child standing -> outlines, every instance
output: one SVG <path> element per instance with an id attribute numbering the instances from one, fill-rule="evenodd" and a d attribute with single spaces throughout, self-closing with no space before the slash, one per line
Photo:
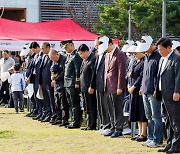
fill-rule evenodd
<path id="1" fill-rule="evenodd" d="M 24 77 L 22 73 L 20 73 L 20 68 L 21 68 L 20 64 L 15 64 L 14 67 L 14 72 L 10 77 L 8 80 L 8 81 L 11 85 L 11 89 L 14 103 L 15 111 L 17 114 L 18 112 L 18 98 L 20 103 L 19 104 L 20 112 L 23 112 L 24 110 L 24 104 L 23 93 L 25 86 L 25 81 Z"/>

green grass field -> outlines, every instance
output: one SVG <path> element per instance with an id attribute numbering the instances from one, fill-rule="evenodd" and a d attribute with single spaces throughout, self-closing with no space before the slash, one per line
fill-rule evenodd
<path id="1" fill-rule="evenodd" d="M 131 141 L 127 135 L 123 138 L 119 138 L 113 139 L 96 134 L 95 131 L 83 131 L 79 129 L 70 130 L 56 126 L 53 126 L 48 123 L 40 123 L 42 122 L 32 120 L 31 118 L 25 117 L 25 113 L 14 114 L 14 109 L 0 107 L 0 154 L 12 153 L 13 154 L 26 154 L 30 153 L 37 154 L 41 153 L 44 154 L 71 154 L 75 153 L 80 154 L 128 154 L 142 154 L 151 153 L 149 154 L 157 153 L 157 149 L 149 148 L 141 146 L 141 144 L 135 141 Z"/>

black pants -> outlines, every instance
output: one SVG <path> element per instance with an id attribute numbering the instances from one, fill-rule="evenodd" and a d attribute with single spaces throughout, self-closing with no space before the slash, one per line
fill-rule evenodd
<path id="1" fill-rule="evenodd" d="M 18 105 L 20 109 L 20 110 L 24 110 L 24 104 L 23 91 L 14 91 L 12 94 L 14 103 L 15 111 L 18 112 Z M 18 104 L 18 99 L 19 101 L 19 105 Z"/>
<path id="2" fill-rule="evenodd" d="M 110 119 L 108 109 L 107 103 L 105 103 L 104 99 L 105 95 L 104 97 L 104 92 L 100 92 L 96 91 L 96 95 L 97 105 L 98 115 L 100 122 L 100 129 L 105 129 L 110 128 Z"/>
<path id="3" fill-rule="evenodd" d="M 70 106 L 72 118 L 72 122 L 71 125 L 75 126 L 73 127 L 80 126 L 81 122 L 80 123 L 81 119 L 80 104 L 80 102 L 79 89 L 77 89 L 73 87 L 67 87 L 65 88 L 66 94 L 66 96 L 68 103 Z"/>
<path id="4" fill-rule="evenodd" d="M 173 136 L 171 133 L 172 139 L 171 149 L 172 148 L 180 148 L 180 113 L 179 115 L 180 109 L 180 101 L 176 102 L 169 102 L 163 101 L 165 105 L 165 109 L 166 108 L 170 123 L 170 125 L 173 131 Z"/>
<path id="5" fill-rule="evenodd" d="M 96 98 L 95 94 L 89 94 L 87 91 L 86 93 L 82 93 L 83 99 L 84 99 L 84 103 L 86 111 L 86 126 L 87 128 L 96 129 L 96 125 L 97 113 L 97 105 Z"/>
<path id="6" fill-rule="evenodd" d="M 105 100 L 108 106 L 108 111 L 110 115 L 111 127 L 111 129 L 117 131 L 121 131 L 122 133 L 123 129 L 124 118 L 123 115 L 123 106 L 122 108 L 123 102 L 123 94 L 119 95 L 115 94 L 113 94 L 106 92 L 105 95 Z"/>
<path id="7" fill-rule="evenodd" d="M 67 101 L 65 93 L 65 89 L 64 89 L 59 92 L 55 91 L 55 99 L 56 115 L 57 115 L 56 119 L 61 120 L 63 124 L 64 123 L 68 122 L 69 116 L 69 105 Z"/>
<path id="8" fill-rule="evenodd" d="M 43 114 L 47 116 L 45 117 L 50 117 L 48 118 L 56 116 L 55 108 L 54 93 L 53 89 L 48 83 L 44 83 L 43 85 L 42 83 L 42 88 L 44 100 L 43 103 L 44 103 L 44 107 L 45 109 Z"/>
<path id="9" fill-rule="evenodd" d="M 9 84 L 7 79 L 5 82 L 2 82 L 1 90 L 0 91 L 0 98 L 2 99 L 1 103 L 8 104 L 8 101 L 10 97 L 9 94 Z"/>

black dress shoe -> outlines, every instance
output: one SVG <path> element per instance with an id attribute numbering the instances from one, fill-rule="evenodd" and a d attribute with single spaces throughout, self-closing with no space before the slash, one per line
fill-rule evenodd
<path id="1" fill-rule="evenodd" d="M 167 151 L 165 152 L 171 154 L 175 153 L 179 153 L 180 151 L 178 148 L 171 148 Z"/>
<path id="2" fill-rule="evenodd" d="M 171 145 L 169 144 L 167 145 L 166 145 L 164 149 L 159 149 L 158 152 L 167 152 L 171 147 Z"/>
<path id="3" fill-rule="evenodd" d="M 56 120 L 52 123 L 50 124 L 54 125 L 58 125 L 61 124 L 61 120 Z"/>
<path id="4" fill-rule="evenodd" d="M 60 123 L 59 127 L 61 127 L 65 126 L 65 127 L 69 125 L 69 122 L 64 122 Z"/>
<path id="5" fill-rule="evenodd" d="M 118 131 L 116 131 L 109 137 L 114 138 L 123 137 L 123 136 L 122 132 Z"/>
<path id="6" fill-rule="evenodd" d="M 51 119 L 48 117 L 45 118 L 45 119 L 40 122 L 50 122 Z"/>
<path id="7" fill-rule="evenodd" d="M 32 118 L 33 120 L 37 120 L 41 118 L 42 115 L 38 115 L 38 116 Z"/>
<path id="8" fill-rule="evenodd" d="M 91 130 L 96 130 L 96 128 L 84 127 L 86 128 L 81 128 L 81 130 L 86 130 L 84 131 Z"/>
<path id="9" fill-rule="evenodd" d="M 145 142 L 147 140 L 147 136 L 141 135 L 135 139 L 136 141 L 141 142 Z"/>
<path id="10" fill-rule="evenodd" d="M 80 126 L 68 125 L 66 125 L 65 128 L 72 129 L 80 128 Z"/>
<path id="11" fill-rule="evenodd" d="M 41 121 L 45 119 L 46 117 L 45 116 L 41 116 L 38 120 L 39 121 Z"/>

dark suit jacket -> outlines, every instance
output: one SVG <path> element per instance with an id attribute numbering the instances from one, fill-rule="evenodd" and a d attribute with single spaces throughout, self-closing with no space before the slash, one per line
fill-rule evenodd
<path id="1" fill-rule="evenodd" d="M 163 72 L 161 74 L 160 71 L 163 60 L 163 58 L 161 58 L 159 63 L 158 78 L 158 83 L 161 75 L 161 86 L 162 92 L 161 90 L 163 100 L 167 102 L 172 102 L 173 100 L 173 93 L 180 93 L 180 56 L 176 54 L 173 52 L 168 59 L 167 63 L 166 64 Z M 159 92 L 159 83 L 158 85 L 157 83 L 156 93 L 158 94 Z"/>
<path id="2" fill-rule="evenodd" d="M 109 53 L 106 53 L 105 59 L 105 63 L 104 86 L 105 91 L 110 92 L 108 93 L 115 94 L 117 91 L 117 89 L 121 89 L 124 90 L 126 86 L 125 75 L 126 77 L 126 58 L 123 52 L 121 51 L 116 47 L 116 48 L 113 54 L 111 61 L 109 63 Z"/>
<path id="3" fill-rule="evenodd" d="M 28 57 L 26 68 L 26 77 L 29 77 L 32 71 L 33 67 L 33 63 L 35 55 L 35 53 L 32 54 L 32 55 Z M 35 75 L 32 75 L 30 79 L 30 83 L 34 83 L 35 77 Z"/>
<path id="4" fill-rule="evenodd" d="M 91 88 L 96 89 L 96 91 L 103 93 L 104 91 L 104 76 L 105 60 L 105 54 L 107 53 L 104 53 L 98 66 L 99 56 L 98 56 L 96 60 L 95 65 L 93 76 L 93 79 L 91 83 Z"/>
<path id="5" fill-rule="evenodd" d="M 82 93 L 83 93 L 87 92 L 89 87 L 90 87 L 91 82 L 93 78 L 94 69 L 96 58 L 94 54 L 92 52 L 87 59 L 88 60 L 84 60 L 82 63 L 80 71 L 80 88 Z"/>
<path id="6" fill-rule="evenodd" d="M 42 82 L 42 86 L 49 85 L 50 87 L 51 81 L 51 75 L 50 68 L 52 64 L 52 62 L 49 57 L 48 55 L 44 54 L 42 58 L 42 62 L 40 68 L 41 70 L 40 75 L 40 79 Z"/>
<path id="7" fill-rule="evenodd" d="M 30 80 L 32 76 L 35 75 L 35 83 L 37 87 L 39 84 L 40 75 L 41 69 L 40 71 L 40 66 L 42 62 L 43 52 L 41 52 L 37 54 L 34 56 L 34 58 L 31 71 L 29 78 L 30 76 Z"/>
<path id="8" fill-rule="evenodd" d="M 67 57 L 65 65 L 64 83 L 64 87 L 74 87 L 75 84 L 79 84 L 80 78 L 80 69 L 82 61 L 82 60 L 79 56 L 76 50 L 75 50 L 69 55 L 67 55 Z"/>
<path id="9" fill-rule="evenodd" d="M 57 65 L 58 70 L 57 75 L 55 78 L 56 83 L 55 86 L 55 90 L 58 91 L 62 91 L 60 90 L 64 89 L 64 75 L 65 65 L 66 57 L 62 55 L 60 55 L 60 57 L 57 63 L 53 63 L 51 67 L 51 68 L 55 65 Z"/>

